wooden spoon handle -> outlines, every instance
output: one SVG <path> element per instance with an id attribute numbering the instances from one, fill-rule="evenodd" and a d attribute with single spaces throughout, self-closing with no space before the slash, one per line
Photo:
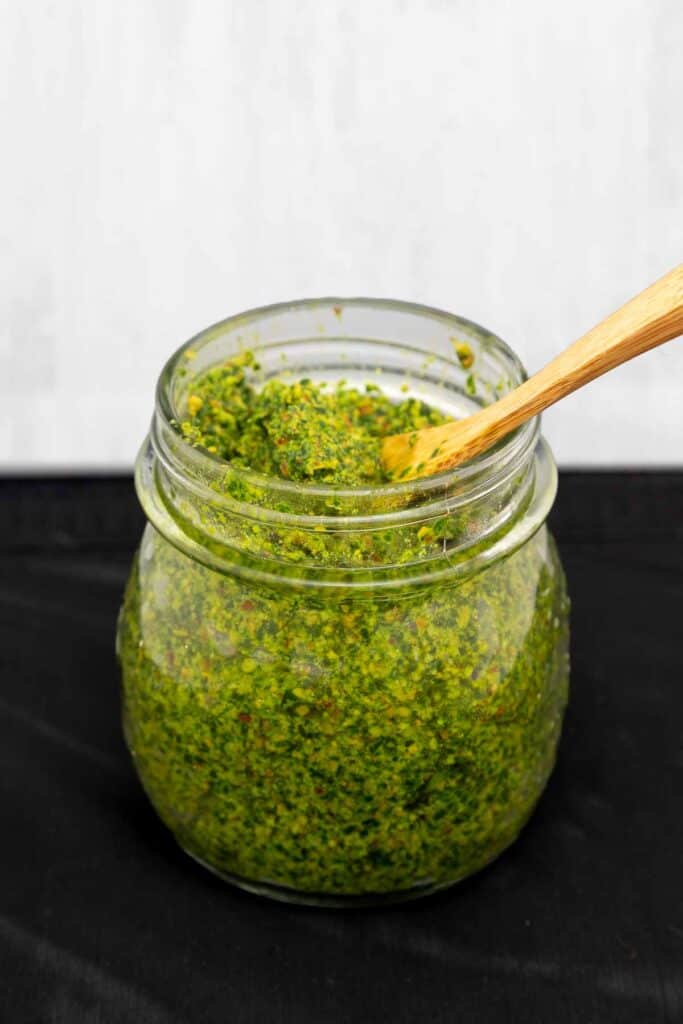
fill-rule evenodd
<path id="1" fill-rule="evenodd" d="M 683 264 L 681 264 L 624 305 L 572 344 L 543 368 L 509 394 L 462 423 L 471 423 L 472 429 L 468 458 L 486 449 L 517 426 L 577 389 L 620 364 L 683 333 Z"/>

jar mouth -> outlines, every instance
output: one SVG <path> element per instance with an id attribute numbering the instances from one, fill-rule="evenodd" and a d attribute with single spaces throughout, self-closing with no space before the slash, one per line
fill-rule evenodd
<path id="1" fill-rule="evenodd" d="M 282 344 L 283 339 L 263 341 L 258 325 L 280 319 L 310 314 L 319 321 L 312 337 L 295 339 L 319 344 L 325 342 L 328 327 L 351 341 L 342 318 L 349 311 L 406 315 L 435 324 L 452 333 L 451 341 L 475 342 L 495 353 L 505 373 L 505 385 L 495 397 L 500 397 L 527 379 L 527 373 L 519 357 L 502 339 L 469 319 L 429 306 L 389 299 L 332 296 L 278 303 L 254 308 L 219 321 L 193 336 L 173 353 L 161 371 L 156 390 L 157 438 L 171 430 L 178 440 L 173 447 L 192 477 L 206 481 L 219 478 L 228 470 L 233 479 L 242 481 L 247 488 L 268 493 L 274 499 L 296 499 L 297 505 L 309 498 L 311 507 L 331 502 L 352 503 L 359 511 L 365 502 L 373 506 L 428 502 L 439 495 L 455 491 L 465 499 L 466 493 L 479 492 L 481 483 L 486 480 L 491 486 L 505 467 L 517 462 L 536 446 L 540 433 L 540 417 L 533 418 L 514 430 L 493 448 L 458 466 L 426 477 L 359 486 L 327 484 L 310 481 L 293 481 L 236 465 L 187 441 L 178 426 L 183 414 L 179 400 L 187 387 L 183 387 L 181 377 L 188 367 L 188 352 L 199 357 L 224 337 L 233 337 L 238 345 L 234 353 L 252 347 L 261 358 L 267 350 Z M 446 356 L 387 338 L 372 338 L 397 353 L 448 362 Z M 210 358 L 201 361 L 201 370 L 217 364 Z M 335 321 L 325 325 L 324 314 L 331 311 Z M 456 352 L 451 350 L 451 365 L 457 366 Z M 300 328 L 294 335 L 306 333 Z M 339 514 L 333 517 L 339 526 Z"/>
<path id="2" fill-rule="evenodd" d="M 160 375 L 151 430 L 136 463 L 136 488 L 149 521 L 173 545 L 212 569 L 278 585 L 286 581 L 301 587 L 356 589 L 401 587 L 465 575 L 517 548 L 542 524 L 555 496 L 556 474 L 551 454 L 541 438 L 538 416 L 519 427 L 489 451 L 456 468 L 423 478 L 354 487 L 286 480 L 235 465 L 187 442 L 180 427 L 194 378 L 246 350 L 254 350 L 260 366 L 249 367 L 249 381 L 256 388 L 274 378 L 346 384 L 359 390 L 372 383 L 393 401 L 414 397 L 458 419 L 496 400 L 527 378 L 521 361 L 502 340 L 470 320 L 426 306 L 383 299 L 329 297 L 264 306 L 221 321 L 195 335 L 171 356 Z"/>

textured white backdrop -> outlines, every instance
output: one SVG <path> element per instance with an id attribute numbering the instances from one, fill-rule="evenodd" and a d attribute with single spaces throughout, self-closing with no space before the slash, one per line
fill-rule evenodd
<path id="1" fill-rule="evenodd" d="M 205 324 L 256 304 L 318 294 L 370 294 L 416 300 L 463 313 L 505 336 L 533 371 L 584 329 L 683 257 L 683 6 L 679 0 L 577 0 L 567 3 L 438 0 L 0 0 L 0 203 L 0 468 L 129 466 L 148 423 L 156 374 L 171 349 Z M 683 341 L 679 340 L 612 374 L 546 415 L 546 431 L 562 463 L 683 464 Z"/>

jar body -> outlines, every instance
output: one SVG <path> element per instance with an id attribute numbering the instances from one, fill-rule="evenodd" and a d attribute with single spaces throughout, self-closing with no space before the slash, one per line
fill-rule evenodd
<path id="1" fill-rule="evenodd" d="M 142 783 L 154 807 L 185 850 L 220 875 L 246 887 L 288 899 L 333 905 L 409 898 L 448 885 L 483 867 L 513 841 L 535 806 L 553 767 L 568 687 L 568 606 L 564 578 L 552 539 L 544 524 L 516 550 L 466 577 L 378 593 L 320 592 L 250 579 L 210 568 L 184 553 L 148 525 L 130 577 L 119 622 L 118 648 L 122 667 L 125 734 Z"/>

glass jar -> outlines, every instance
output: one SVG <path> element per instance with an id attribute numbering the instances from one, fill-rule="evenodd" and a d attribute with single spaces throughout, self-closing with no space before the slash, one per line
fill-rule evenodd
<path id="1" fill-rule="evenodd" d="M 118 629 L 125 735 L 142 784 L 161 818 L 190 855 L 231 883 L 281 899 L 323 905 L 379 903 L 416 897 L 456 882 L 490 862 L 514 840 L 535 806 L 554 764 L 568 688 L 568 604 L 563 573 L 545 521 L 556 491 L 556 470 L 536 420 L 526 423 L 489 452 L 461 467 L 428 478 L 359 489 L 296 483 L 238 468 L 186 443 L 178 426 L 194 376 L 248 348 L 259 354 L 253 384 L 275 377 L 377 384 L 396 400 L 411 394 L 454 416 L 463 416 L 504 394 L 525 378 L 522 364 L 501 340 L 469 321 L 428 308 L 390 301 L 321 299 L 263 308 L 223 321 L 194 338 L 171 358 L 161 374 L 151 432 L 138 457 L 135 484 L 148 521 L 127 587 Z"/>

